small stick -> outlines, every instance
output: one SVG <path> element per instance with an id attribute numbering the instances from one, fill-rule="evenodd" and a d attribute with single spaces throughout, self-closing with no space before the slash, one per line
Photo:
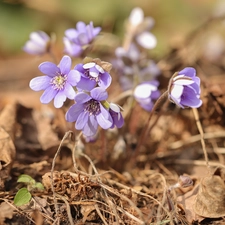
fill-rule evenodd
<path id="1" fill-rule="evenodd" d="M 65 140 L 72 132 L 73 131 L 70 131 L 66 132 L 61 142 L 53 159 L 51 171 L 51 187 L 53 195 L 54 206 L 55 208 L 56 216 L 57 220 L 59 217 L 57 202 L 56 197 L 56 193 L 54 189 L 54 180 L 53 175 L 55 164 L 56 159 L 58 156 L 60 152 L 62 145 Z M 60 224 L 59 221 L 60 220 L 58 220 L 58 224 Z"/>
<path id="2" fill-rule="evenodd" d="M 196 122 L 197 127 L 200 134 L 201 142 L 202 147 L 204 155 L 207 168 L 209 168 L 209 164 L 208 155 L 206 149 L 204 138 L 204 134 L 201 123 L 199 119 L 199 117 L 198 110 L 196 108 L 192 108 L 193 112 Z"/>

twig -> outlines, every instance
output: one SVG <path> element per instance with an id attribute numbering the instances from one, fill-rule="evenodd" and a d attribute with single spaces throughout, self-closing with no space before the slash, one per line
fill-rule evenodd
<path id="1" fill-rule="evenodd" d="M 62 145 L 64 141 L 72 132 L 73 131 L 70 131 L 66 132 L 61 142 L 53 159 L 51 171 L 51 187 L 53 195 L 54 206 L 55 208 L 56 217 L 58 221 L 58 224 L 60 224 L 59 217 L 57 202 L 56 197 L 56 193 L 54 189 L 54 180 L 53 176 L 54 170 L 56 159 L 58 156 L 60 152 Z"/>
<path id="2" fill-rule="evenodd" d="M 66 208 L 69 221 L 71 225 L 75 225 L 74 224 L 71 213 L 70 206 L 68 202 L 65 197 L 62 196 L 56 193 L 56 196 L 62 200 L 63 200 L 66 205 Z"/>
<path id="3" fill-rule="evenodd" d="M 201 123 L 199 119 L 199 117 L 198 110 L 196 108 L 192 108 L 193 112 L 196 122 L 197 127 L 199 131 L 201 139 L 200 138 L 201 142 L 201 143 L 203 151 L 205 158 L 205 160 L 207 168 L 209 168 L 209 163 L 208 156 L 205 144 L 204 137 L 204 133 L 202 128 Z"/>

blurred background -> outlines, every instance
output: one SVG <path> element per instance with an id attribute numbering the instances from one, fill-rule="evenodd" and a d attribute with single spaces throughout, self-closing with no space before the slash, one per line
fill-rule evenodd
<path id="1" fill-rule="evenodd" d="M 128 17 L 132 9 L 137 6 L 141 7 L 144 10 L 145 16 L 152 16 L 155 20 L 155 25 L 152 32 L 158 39 L 158 46 L 152 51 L 158 59 L 166 53 L 170 47 L 182 40 L 186 35 L 208 19 L 213 16 L 218 16 L 225 12 L 225 4 L 223 0 L 172 0 L 168 1 L 162 0 L 131 0 L 127 1 L 115 0 L 112 1 L 102 0 L 28 0 L 3 0 L 0 4 L 0 57 L 13 55 L 17 55 L 23 53 L 21 48 L 28 39 L 31 32 L 37 30 L 42 30 L 50 34 L 54 33 L 57 37 L 57 44 L 59 48 L 63 48 L 62 43 L 62 38 L 66 29 L 74 27 L 79 20 L 88 23 L 93 20 L 95 26 L 101 26 L 103 32 L 112 33 L 115 37 L 114 45 L 119 45 L 122 41 L 124 33 L 124 22 Z"/>

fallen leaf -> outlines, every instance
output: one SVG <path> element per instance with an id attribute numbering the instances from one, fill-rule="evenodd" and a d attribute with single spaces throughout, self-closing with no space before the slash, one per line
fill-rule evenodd
<path id="1" fill-rule="evenodd" d="M 221 178 L 220 176 L 214 175 L 212 176 L 203 178 L 200 184 L 199 191 L 196 197 L 196 200 L 194 206 L 195 213 L 203 217 L 210 218 L 217 218 L 225 216 L 225 186 L 224 182 Z"/>
<path id="2" fill-rule="evenodd" d="M 4 202 L 0 204 L 0 224 L 4 224 L 4 222 L 6 218 L 11 219 L 12 219 L 13 215 L 13 211 L 14 211 L 12 207 L 8 204 L 5 202 Z"/>

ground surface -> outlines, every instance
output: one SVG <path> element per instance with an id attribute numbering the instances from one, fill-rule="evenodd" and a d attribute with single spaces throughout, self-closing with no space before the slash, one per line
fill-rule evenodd
<path id="1" fill-rule="evenodd" d="M 123 113 L 127 113 L 125 127 L 117 131 L 105 132 L 100 129 L 98 140 L 94 143 L 86 143 L 82 138 L 76 142 L 79 133 L 73 129 L 73 124 L 65 123 L 64 114 L 68 105 L 64 109 L 56 110 L 50 105 L 41 105 L 39 101 L 40 93 L 35 93 L 28 88 L 29 80 L 38 74 L 37 65 L 46 59 L 26 57 L 25 55 L 0 59 L 0 92 L 1 96 L 0 107 L 0 224 L 131 224 L 224 224 L 225 208 L 224 161 L 225 147 L 225 105 L 224 52 L 213 58 L 207 58 L 203 53 L 202 41 L 208 26 L 193 32 L 181 45 L 170 51 L 168 55 L 159 60 L 158 64 L 162 72 L 160 76 L 160 91 L 165 91 L 170 77 L 175 72 L 187 66 L 194 66 L 201 81 L 203 106 L 198 110 L 200 121 L 196 121 L 192 109 L 179 109 L 173 103 L 158 108 L 151 120 L 152 127 L 144 140 L 140 143 L 141 135 L 148 119 L 149 114 L 135 104 L 130 111 L 125 104 Z M 44 185 L 45 190 L 31 190 L 32 198 L 28 204 L 16 207 L 13 200 L 18 190 L 27 184 L 17 183 L 17 179 L 22 174 L 26 174 Z M 115 80 L 114 85 L 110 90 L 112 96 L 120 90 Z M 205 141 L 203 144 L 198 127 L 200 123 L 203 128 Z M 203 149 L 205 143 L 209 162 L 207 166 Z M 121 139 L 125 145 L 114 145 Z M 175 188 L 175 184 L 181 185 Z"/>

